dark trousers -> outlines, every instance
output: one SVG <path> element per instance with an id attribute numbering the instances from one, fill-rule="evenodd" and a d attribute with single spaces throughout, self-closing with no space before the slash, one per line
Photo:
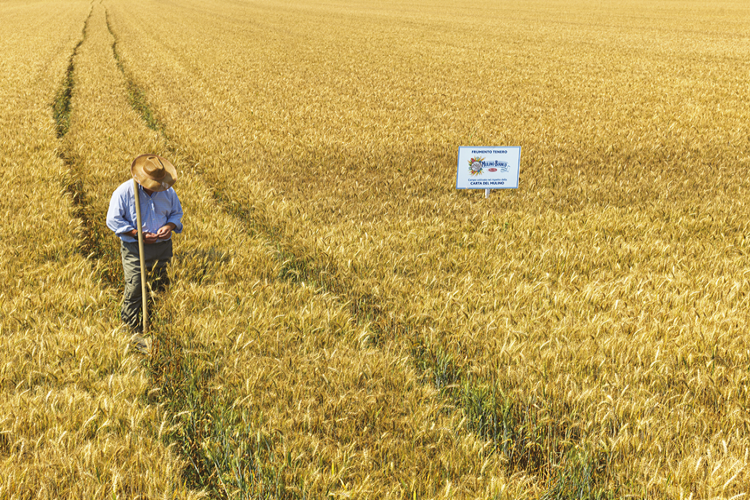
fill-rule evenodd
<path id="1" fill-rule="evenodd" d="M 138 242 L 133 243 L 121 241 L 121 253 L 125 283 L 121 317 L 122 321 L 133 330 L 142 331 L 142 293 Z M 156 292 L 163 290 L 169 285 L 169 279 L 167 273 L 167 266 L 173 256 L 172 249 L 172 239 L 166 241 L 148 245 L 144 245 L 145 261 L 148 276 L 148 280 L 152 290 Z"/>

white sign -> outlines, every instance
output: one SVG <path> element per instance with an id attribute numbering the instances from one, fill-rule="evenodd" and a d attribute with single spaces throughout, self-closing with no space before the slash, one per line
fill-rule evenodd
<path id="1" fill-rule="evenodd" d="M 509 189 L 518 188 L 521 147 L 517 146 L 487 147 L 471 146 L 460 146 L 458 154 L 457 181 L 456 189 Z"/>

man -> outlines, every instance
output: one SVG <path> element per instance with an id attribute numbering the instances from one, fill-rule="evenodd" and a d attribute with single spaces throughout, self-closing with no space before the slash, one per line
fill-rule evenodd
<path id="1" fill-rule="evenodd" d="M 167 159 L 156 155 L 148 154 L 136 157 L 131 165 L 131 174 L 138 183 L 144 245 L 144 258 L 147 270 L 156 275 L 154 290 L 162 290 L 168 283 L 166 268 L 173 255 L 171 235 L 182 231 L 181 221 L 183 214 L 180 202 L 172 186 L 177 179 L 176 169 Z M 111 199 L 106 221 L 107 225 L 121 240 L 121 254 L 125 280 L 124 297 L 121 312 L 121 319 L 135 335 L 133 340 L 139 350 L 148 350 L 148 343 L 138 334 L 142 332 L 141 310 L 142 306 L 141 280 L 134 187 L 132 179 L 120 185 L 114 192 Z"/>

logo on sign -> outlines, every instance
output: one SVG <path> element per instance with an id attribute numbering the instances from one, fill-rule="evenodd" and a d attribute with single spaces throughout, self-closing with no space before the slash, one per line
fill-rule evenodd
<path id="1" fill-rule="evenodd" d="M 497 168 L 490 168 L 489 167 L 488 172 L 496 172 L 497 170 Z"/>
<path id="2" fill-rule="evenodd" d="M 481 175 L 484 167 L 484 158 L 479 157 L 469 159 L 469 166 L 470 174 L 473 176 Z"/>

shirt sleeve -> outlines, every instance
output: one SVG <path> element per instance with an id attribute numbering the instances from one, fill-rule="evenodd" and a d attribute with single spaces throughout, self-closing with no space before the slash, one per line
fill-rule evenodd
<path id="1" fill-rule="evenodd" d="M 176 233 L 181 233 L 183 228 L 181 221 L 183 215 L 183 211 L 177 194 L 173 191 L 171 211 L 167 220 L 167 223 L 171 223 L 175 224 L 175 228 L 173 231 Z"/>
<path id="2" fill-rule="evenodd" d="M 135 225 L 127 219 L 128 213 L 127 192 L 119 189 L 113 193 L 107 214 L 106 221 L 106 225 L 119 236 L 134 229 Z"/>

